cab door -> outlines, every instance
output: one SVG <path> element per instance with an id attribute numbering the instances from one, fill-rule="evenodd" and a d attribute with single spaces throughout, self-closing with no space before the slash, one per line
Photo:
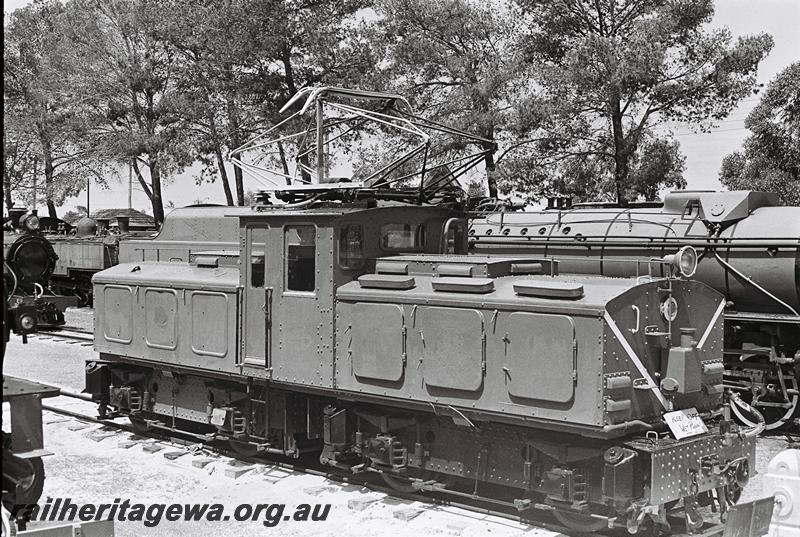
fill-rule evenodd
<path id="1" fill-rule="evenodd" d="M 244 289 L 244 318 L 245 322 L 243 338 L 243 364 L 266 368 L 270 368 L 269 339 L 272 303 L 272 287 L 267 285 L 266 264 L 266 247 L 269 229 L 266 225 L 252 225 L 245 228 L 245 245 L 242 257 L 243 271 L 245 276 Z"/>
<path id="2" fill-rule="evenodd" d="M 331 270 L 332 258 L 331 229 L 311 223 L 293 223 L 271 230 L 272 237 L 279 240 L 269 241 L 267 283 L 274 288 L 271 324 L 271 378 L 276 381 L 316 386 L 331 387 L 333 380 L 333 315 Z"/>

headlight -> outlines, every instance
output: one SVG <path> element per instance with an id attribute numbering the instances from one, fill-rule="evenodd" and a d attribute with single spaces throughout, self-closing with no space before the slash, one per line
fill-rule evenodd
<path id="1" fill-rule="evenodd" d="M 677 316 L 678 310 L 678 305 L 677 300 L 673 297 L 669 297 L 662 303 L 660 307 L 662 314 L 664 318 L 671 322 L 674 321 Z"/>
<path id="2" fill-rule="evenodd" d="M 698 256 L 696 250 L 691 246 L 687 245 L 680 248 L 676 254 L 667 256 L 663 259 L 668 263 L 683 276 L 688 278 L 694 275 L 696 271 L 698 263 Z"/>
<path id="3" fill-rule="evenodd" d="M 696 271 L 698 263 L 698 256 L 696 250 L 691 246 L 684 246 L 678 251 L 679 269 L 683 276 L 688 278 L 694 275 Z"/>
<path id="4" fill-rule="evenodd" d="M 21 219 L 21 224 L 29 231 L 35 231 L 39 229 L 40 225 L 40 221 L 37 215 L 30 213 L 26 215 Z"/>

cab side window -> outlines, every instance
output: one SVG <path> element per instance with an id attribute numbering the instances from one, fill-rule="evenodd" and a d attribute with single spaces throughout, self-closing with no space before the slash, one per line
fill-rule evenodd
<path id="1" fill-rule="evenodd" d="M 311 225 L 300 225 L 296 226 L 287 226 L 284 231 L 285 245 L 285 279 L 285 289 L 291 291 L 314 292 L 316 285 L 315 277 L 316 273 L 315 266 L 315 227 Z"/>
<path id="2" fill-rule="evenodd" d="M 338 259 L 340 267 L 347 270 L 355 270 L 360 269 L 364 266 L 363 243 L 363 230 L 361 224 L 350 223 L 341 225 L 339 233 L 339 238 Z"/>
<path id="3" fill-rule="evenodd" d="M 249 228 L 250 251 L 250 257 L 249 264 L 250 268 L 249 281 L 251 287 L 256 288 L 260 288 L 264 287 L 265 271 L 265 255 L 267 232 L 267 228 Z"/>
<path id="4" fill-rule="evenodd" d="M 381 226 L 381 233 L 380 246 L 383 251 L 405 251 L 414 252 L 424 250 L 426 243 L 426 232 L 424 224 L 388 223 Z"/>

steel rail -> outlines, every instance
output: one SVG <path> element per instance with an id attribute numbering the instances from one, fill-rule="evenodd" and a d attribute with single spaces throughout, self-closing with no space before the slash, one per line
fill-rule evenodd
<path id="1" fill-rule="evenodd" d="M 404 492 L 388 486 L 376 483 L 370 479 L 305 465 L 289 463 L 273 459 L 245 456 L 230 449 L 223 448 L 205 441 L 202 447 L 237 460 L 259 464 L 268 464 L 284 470 L 322 477 L 332 481 L 364 487 L 391 497 L 433 505 L 451 507 L 482 515 L 489 515 L 543 529 L 577 537 L 585 534 L 563 525 L 538 518 L 530 515 L 541 515 L 558 509 L 550 505 L 531 502 L 527 510 L 519 510 L 513 502 L 482 497 L 465 492 L 438 489 L 431 485 L 426 490 L 424 482 L 419 490 L 425 490 L 428 494 Z M 164 429 L 142 431 L 130 425 L 118 423 L 110 419 L 102 419 L 71 410 L 43 404 L 41 409 L 85 421 L 96 423 L 141 436 L 172 442 L 181 445 L 190 445 L 189 441 L 176 435 L 183 434 L 192 437 L 198 437 L 189 433 L 166 434 Z M 694 537 L 719 537 L 724 533 L 724 527 L 716 525 L 691 535 Z M 62 389 L 62 395 L 84 400 L 89 396 Z M 508 509 L 502 510 L 481 505 L 483 502 Z M 365 476 L 374 476 L 380 472 L 365 472 Z M 685 534 L 674 534 L 674 537 L 684 537 Z M 462 500 L 452 500 L 453 496 Z M 599 518 L 606 518 L 599 515 L 593 515 Z"/>

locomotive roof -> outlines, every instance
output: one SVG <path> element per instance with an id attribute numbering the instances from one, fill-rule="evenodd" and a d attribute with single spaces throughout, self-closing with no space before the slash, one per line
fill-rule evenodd
<path id="1" fill-rule="evenodd" d="M 195 264 L 183 263 L 169 263 L 153 261 L 139 262 L 122 263 L 109 268 L 95 274 L 92 279 L 93 284 L 166 285 L 189 289 L 197 289 L 207 291 L 229 291 L 236 288 L 239 282 L 239 269 L 235 266 L 223 266 L 211 268 L 199 267 Z"/>
<path id="2" fill-rule="evenodd" d="M 422 303 L 429 305 L 468 307 L 472 304 L 479 304 L 482 309 L 493 308 L 501 310 L 513 309 L 521 311 L 531 311 L 569 314 L 602 315 L 608 302 L 621 295 L 637 285 L 636 279 L 573 275 L 554 278 L 541 275 L 527 275 L 505 276 L 491 279 L 494 283 L 494 289 L 490 292 L 478 294 L 472 293 L 440 291 L 434 290 L 433 285 L 438 278 L 430 275 L 413 274 L 415 286 L 407 290 L 368 288 L 362 287 L 358 281 L 347 283 L 337 290 L 337 298 L 349 300 L 402 303 Z M 547 298 L 518 295 L 513 286 L 526 281 L 573 283 L 582 284 L 584 295 L 578 299 L 560 298 Z"/>
<path id="3" fill-rule="evenodd" d="M 252 207 L 246 210 L 231 211 L 227 216 L 260 218 L 258 217 L 338 217 L 349 214 L 388 209 L 406 209 L 425 210 L 439 212 L 451 212 L 452 208 L 445 205 L 421 205 L 389 200 L 376 200 L 372 203 L 359 202 L 351 203 L 319 203 L 309 207 L 294 207 L 286 205 Z"/>

